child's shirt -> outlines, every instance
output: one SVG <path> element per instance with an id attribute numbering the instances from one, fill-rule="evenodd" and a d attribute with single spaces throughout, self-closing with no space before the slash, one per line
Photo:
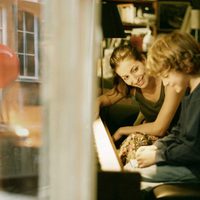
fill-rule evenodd
<path id="1" fill-rule="evenodd" d="M 166 163 L 172 165 L 180 165 L 188 167 L 196 176 L 200 178 L 200 105 L 200 83 L 191 94 L 186 94 L 182 101 L 180 118 L 177 126 L 173 127 L 170 134 L 163 138 L 158 140 L 155 144 L 158 148 L 156 156 L 157 165 L 158 164 Z"/>

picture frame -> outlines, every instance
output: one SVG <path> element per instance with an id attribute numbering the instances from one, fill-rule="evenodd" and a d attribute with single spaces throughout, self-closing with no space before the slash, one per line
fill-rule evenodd
<path id="1" fill-rule="evenodd" d="M 158 3 L 158 13 L 157 28 L 159 32 L 170 32 L 174 30 L 181 29 L 186 17 L 187 12 L 188 14 L 188 9 L 191 7 L 189 2 L 181 1 L 176 2 L 172 1 L 161 1 L 159 2 Z"/>

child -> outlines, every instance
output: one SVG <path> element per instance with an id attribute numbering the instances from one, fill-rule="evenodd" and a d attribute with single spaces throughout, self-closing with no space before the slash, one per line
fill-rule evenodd
<path id="1" fill-rule="evenodd" d="M 153 145 L 141 147 L 136 151 L 136 157 L 139 168 L 135 169 L 135 170 L 140 172 L 144 181 L 149 182 L 192 182 L 200 181 L 200 105 L 200 46 L 190 34 L 178 32 L 172 32 L 172 33 L 161 37 L 157 39 L 149 50 L 147 62 L 148 69 L 151 74 L 158 75 L 162 80 L 165 86 L 171 86 L 179 93 L 187 86 L 186 96 L 182 99 L 180 118 L 176 126 L 171 129 L 170 134 L 161 139 L 158 139 Z M 133 170 L 128 163 L 125 167 L 125 169 Z"/>
<path id="2" fill-rule="evenodd" d="M 132 126 L 128 126 L 119 128 L 113 136 L 113 138 L 116 142 L 122 135 L 127 135 L 135 133 L 125 140 L 121 147 L 119 154 L 125 164 L 127 162 L 132 158 L 134 158 L 134 153 L 137 148 L 142 145 L 152 144 L 158 137 L 163 137 L 166 133 L 171 123 L 175 122 L 177 118 L 177 115 L 173 121 L 173 120 L 181 99 L 184 92 L 177 93 L 172 86 L 168 86 L 164 87 L 160 78 L 156 78 L 147 74 L 145 64 L 145 57 L 134 47 L 126 45 L 124 46 L 120 46 L 115 49 L 111 55 L 110 64 L 116 75 L 118 77 L 116 86 L 111 90 L 98 98 L 100 106 L 110 105 L 115 103 L 121 99 L 129 95 L 134 96 L 136 100 L 139 104 L 141 113 L 143 114 L 146 122 L 140 125 Z"/>

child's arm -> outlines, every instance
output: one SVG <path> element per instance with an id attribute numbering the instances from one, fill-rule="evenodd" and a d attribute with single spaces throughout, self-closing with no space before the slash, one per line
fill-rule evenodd
<path id="1" fill-rule="evenodd" d="M 135 126 L 131 126 L 123 127 L 119 128 L 113 136 L 114 140 L 118 140 L 122 135 L 128 135 L 134 132 L 140 132 L 151 135 L 162 137 L 164 136 L 176 112 L 178 107 L 185 92 L 186 91 L 183 91 L 179 93 L 176 92 L 173 87 L 169 86 L 167 86 L 165 90 L 165 98 L 163 104 L 159 113 L 155 121 L 153 122 L 146 123 L 139 125 Z"/>
<path id="2" fill-rule="evenodd" d="M 199 154 L 200 150 L 200 139 L 199 135 L 200 131 L 200 124 L 199 126 L 200 118 L 200 108 L 199 104 L 200 102 L 200 98 L 198 97 L 199 93 L 193 101 L 189 100 L 184 105 L 185 108 L 182 111 L 179 122 L 180 122 L 181 126 L 182 127 L 177 127 L 177 130 L 172 129 L 171 134 L 157 141 L 154 145 L 156 145 L 158 149 L 156 157 L 156 162 L 159 162 L 166 161 L 169 163 L 177 163 L 181 165 L 186 165 L 184 164 L 190 165 L 196 163 L 200 164 L 200 158 Z M 169 142 L 169 139 L 174 139 L 171 137 L 175 138 L 173 142 Z M 181 137 L 177 137 L 177 135 L 181 135 Z"/>

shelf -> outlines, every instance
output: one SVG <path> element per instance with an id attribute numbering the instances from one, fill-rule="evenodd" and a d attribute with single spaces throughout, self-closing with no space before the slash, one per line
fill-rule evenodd
<path id="1" fill-rule="evenodd" d="M 153 3 L 158 1 L 156 0 L 103 0 L 103 2 L 107 2 L 118 3 Z"/>
<path id="2" fill-rule="evenodd" d="M 123 23 L 123 26 L 125 30 L 129 29 L 127 30 L 134 28 L 140 28 L 149 26 L 146 24 L 135 24 L 127 23 Z M 150 27 L 154 28 L 155 26 L 155 24 L 153 24 L 148 27 Z"/>
<path id="3" fill-rule="evenodd" d="M 133 29 L 149 27 L 152 31 L 152 35 L 156 37 L 157 33 L 157 25 L 158 5 L 158 0 L 102 0 L 103 4 L 112 5 L 116 6 L 120 15 L 121 20 L 124 30 L 129 31 Z"/>

